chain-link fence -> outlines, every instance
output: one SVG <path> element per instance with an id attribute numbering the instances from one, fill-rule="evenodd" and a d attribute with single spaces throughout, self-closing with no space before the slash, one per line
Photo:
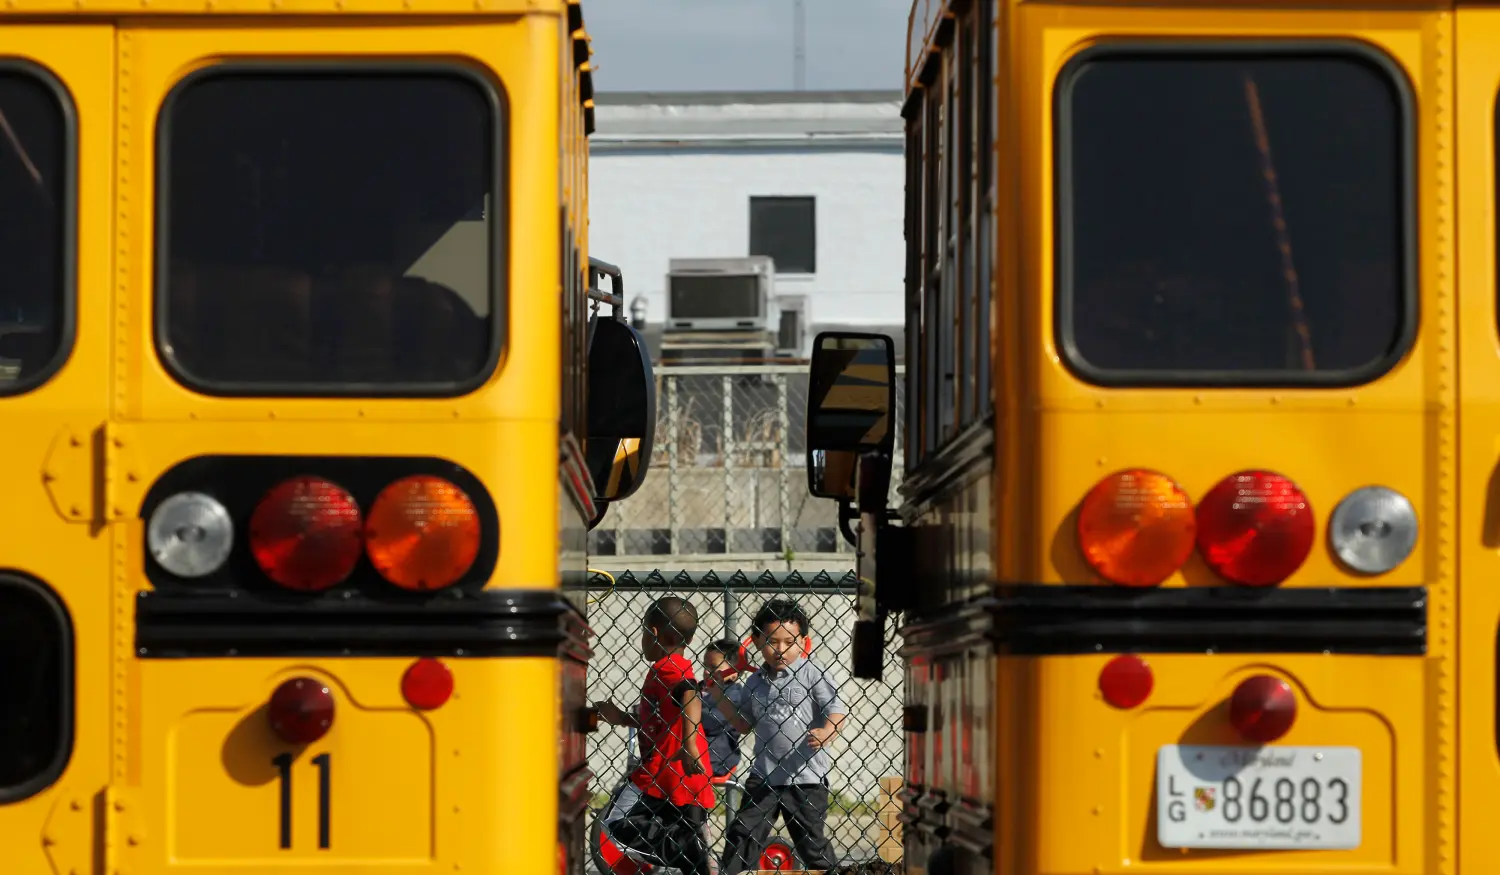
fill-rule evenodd
<path id="1" fill-rule="evenodd" d="M 678 596 L 692 606 L 698 628 L 684 651 L 698 681 L 705 679 L 705 657 L 718 641 L 735 645 L 739 680 L 724 692 L 705 692 L 705 708 L 714 709 L 717 695 L 730 698 L 752 730 L 739 741 L 741 760 L 706 820 L 706 844 L 716 865 L 726 847 L 726 828 L 745 793 L 764 796 L 765 788 L 734 788 L 771 764 L 793 764 L 770 784 L 785 780 L 801 783 L 826 774 L 827 802 L 809 816 L 821 817 L 833 863 L 900 859 L 899 791 L 904 761 L 904 738 L 900 722 L 903 693 L 894 633 L 890 633 L 886 677 L 878 681 L 853 679 L 848 666 L 854 617 L 854 573 L 740 572 L 623 573 L 593 574 L 589 585 L 588 618 L 595 635 L 589 682 L 590 701 L 612 701 L 628 714 L 640 703 L 651 664 L 643 650 L 643 630 L 650 607 L 666 596 Z M 616 814 L 604 815 L 641 755 L 630 729 L 605 725 L 590 737 L 588 757 L 595 775 L 590 833 L 595 872 L 624 871 L 610 861 L 611 832 L 596 829 L 601 816 L 614 827 Z M 767 672 L 765 653 L 750 636 L 757 613 L 772 599 L 793 601 L 809 620 L 805 643 L 781 651 L 789 662 L 804 653 L 803 666 Z M 802 724 L 794 751 L 773 750 L 757 761 L 755 735 L 772 737 L 798 720 L 822 726 L 831 692 L 846 715 L 824 757 L 813 763 Z M 806 862 L 793 830 L 784 819 L 772 829 L 768 840 L 749 849 L 751 868 L 773 868 L 779 853 L 787 868 Z M 786 638 L 785 623 L 776 641 Z"/>
<path id="2" fill-rule="evenodd" d="M 659 418 L 650 474 L 634 497 L 611 506 L 605 519 L 590 535 L 590 553 L 597 567 L 613 570 L 644 567 L 776 569 L 809 571 L 852 567 L 852 548 L 838 535 L 836 505 L 831 501 L 808 495 L 804 436 L 809 376 L 806 366 L 662 366 L 657 369 Z M 902 429 L 898 429 L 892 484 L 901 482 Z M 898 375 L 896 423 L 903 422 L 903 382 Z"/>

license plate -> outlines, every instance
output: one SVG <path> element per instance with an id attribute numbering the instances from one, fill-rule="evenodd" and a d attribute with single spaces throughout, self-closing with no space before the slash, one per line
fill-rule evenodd
<path id="1" fill-rule="evenodd" d="M 1247 747 L 1168 745 L 1159 749 L 1156 785 L 1158 843 L 1167 848 L 1238 849 L 1355 849 L 1361 843 L 1361 751 L 1350 747 Z"/>

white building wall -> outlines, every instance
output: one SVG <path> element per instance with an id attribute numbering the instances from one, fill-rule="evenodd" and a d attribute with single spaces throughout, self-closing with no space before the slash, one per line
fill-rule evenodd
<path id="1" fill-rule="evenodd" d="M 630 151 L 599 150 L 592 156 L 590 174 L 591 254 L 623 268 L 628 299 L 644 293 L 648 303 L 647 320 L 658 326 L 665 318 L 665 275 L 671 258 L 749 256 L 749 200 L 751 196 L 816 196 L 816 275 L 781 275 L 776 281 L 777 294 L 808 294 L 808 325 L 891 326 L 903 322 L 904 243 L 903 230 L 903 158 L 898 144 L 895 148 L 846 150 L 741 147 L 711 150 L 698 146 Z"/>

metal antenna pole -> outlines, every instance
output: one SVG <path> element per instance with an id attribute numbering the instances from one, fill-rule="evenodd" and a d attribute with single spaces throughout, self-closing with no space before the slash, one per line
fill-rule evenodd
<path id="1" fill-rule="evenodd" d="M 794 90 L 801 91 L 805 89 L 805 53 L 806 33 L 804 0 L 794 0 Z"/>

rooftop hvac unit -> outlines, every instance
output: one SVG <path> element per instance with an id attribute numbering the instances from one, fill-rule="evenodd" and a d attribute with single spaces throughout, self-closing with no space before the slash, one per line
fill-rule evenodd
<path id="1" fill-rule="evenodd" d="M 772 288 L 775 268 L 773 260 L 765 255 L 739 258 L 671 259 L 667 279 L 667 315 L 666 330 L 774 330 L 772 307 Z"/>
<path id="2" fill-rule="evenodd" d="M 806 329 L 808 322 L 808 295 L 782 295 L 777 298 L 779 319 L 776 347 L 776 356 L 787 358 L 806 358 Z"/>

